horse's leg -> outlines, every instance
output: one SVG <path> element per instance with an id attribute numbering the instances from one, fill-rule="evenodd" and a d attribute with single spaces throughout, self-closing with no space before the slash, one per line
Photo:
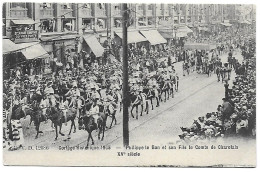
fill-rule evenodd
<path id="1" fill-rule="evenodd" d="M 146 100 L 146 112 L 148 115 L 149 111 L 149 107 L 148 100 Z"/>
<path id="2" fill-rule="evenodd" d="M 106 125 L 106 121 L 104 121 L 101 128 L 102 128 L 102 134 L 103 132 L 101 140 L 102 142 L 104 138 L 105 127 Z"/>
<path id="3" fill-rule="evenodd" d="M 39 132 L 39 124 L 37 122 L 35 129 L 36 127 L 36 133 L 37 131 L 35 138 L 36 140 L 38 138 Z"/>
<path id="4" fill-rule="evenodd" d="M 98 140 L 100 140 L 100 135 L 102 128 L 101 126 L 100 128 L 100 123 L 98 123 L 98 130 L 99 128 L 98 136 Z"/>
<path id="5" fill-rule="evenodd" d="M 87 147 L 89 146 L 90 134 L 92 133 L 88 132 Z"/>
<path id="6" fill-rule="evenodd" d="M 58 129 L 57 124 L 54 125 L 56 134 L 55 140 L 57 140 L 58 136 Z"/>
<path id="7" fill-rule="evenodd" d="M 153 111 L 153 103 L 152 98 L 151 96 L 150 101 L 152 108 Z"/>
<path id="8" fill-rule="evenodd" d="M 138 119 L 138 105 L 136 105 L 136 119 Z"/>
<path id="9" fill-rule="evenodd" d="M 90 132 L 90 137 L 92 141 L 92 145 L 94 145 L 94 141 L 91 133 Z"/>
<path id="10" fill-rule="evenodd" d="M 133 113 L 132 112 L 135 106 L 136 105 L 132 105 L 131 112 L 130 110 L 131 113 L 131 115 L 134 119 Z"/>
<path id="11" fill-rule="evenodd" d="M 160 98 L 156 97 L 157 104 L 156 107 L 159 107 L 159 99 Z"/>
<path id="12" fill-rule="evenodd" d="M 73 125 L 74 129 L 73 133 L 76 133 L 76 127 L 75 120 L 73 120 Z"/>
<path id="13" fill-rule="evenodd" d="M 112 121 L 111 122 L 109 129 L 111 129 L 113 121 L 114 121 L 114 117 L 115 118 L 113 114 L 111 114 Z"/>
<path id="14" fill-rule="evenodd" d="M 61 131 L 62 127 L 62 123 L 60 123 L 59 135 L 60 134 L 61 136 L 65 136 L 64 135 Z"/>
<path id="15" fill-rule="evenodd" d="M 71 120 L 71 125 L 70 130 L 68 136 L 70 136 L 72 128 L 75 122 L 74 123 L 74 119 Z"/>
<path id="16" fill-rule="evenodd" d="M 114 117 L 115 124 L 116 126 L 117 122 L 115 115 L 116 115 L 116 111 L 114 113 Z"/>
<path id="17" fill-rule="evenodd" d="M 167 95 L 167 91 L 165 89 L 164 94 L 165 96 L 164 101 L 165 103 L 166 101 Z"/>

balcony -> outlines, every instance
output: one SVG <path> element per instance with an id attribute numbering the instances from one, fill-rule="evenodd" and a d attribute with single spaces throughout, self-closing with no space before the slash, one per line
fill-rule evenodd
<path id="1" fill-rule="evenodd" d="M 54 13 L 54 9 L 50 9 L 52 8 L 48 9 L 40 9 L 41 18 L 52 18 Z"/>
<path id="2" fill-rule="evenodd" d="M 26 18 L 29 16 L 27 15 L 28 13 L 27 14 L 28 9 L 27 8 L 23 8 L 19 6 L 18 6 L 14 8 L 11 8 L 10 11 L 10 17 L 15 18 Z"/>
<path id="3" fill-rule="evenodd" d="M 82 16 L 87 17 L 92 17 L 92 10 L 89 8 L 84 8 L 82 9 L 81 10 Z"/>
<path id="4" fill-rule="evenodd" d="M 113 12 L 113 17 L 122 17 L 121 10 L 122 9 L 115 9 L 111 12 Z"/>
<path id="5" fill-rule="evenodd" d="M 153 16 L 153 10 L 146 10 L 146 16 Z"/>
<path id="6" fill-rule="evenodd" d="M 96 11 L 96 16 L 99 17 L 107 17 L 106 12 L 106 10 L 105 9 L 101 9 L 97 8 Z"/>
<path id="7" fill-rule="evenodd" d="M 138 16 L 142 16 L 140 17 L 144 16 L 144 10 L 137 10 L 137 11 L 136 15 Z"/>
<path id="8" fill-rule="evenodd" d="M 163 16 L 163 11 L 159 9 L 157 10 L 156 11 L 156 16 Z"/>
<path id="9" fill-rule="evenodd" d="M 166 16 L 169 16 L 169 10 L 168 9 L 164 9 L 163 13 L 165 13 L 162 15 Z"/>
<path id="10" fill-rule="evenodd" d="M 61 15 L 65 14 L 66 19 L 67 18 L 70 17 L 74 17 L 73 14 L 73 9 L 61 9 Z"/>

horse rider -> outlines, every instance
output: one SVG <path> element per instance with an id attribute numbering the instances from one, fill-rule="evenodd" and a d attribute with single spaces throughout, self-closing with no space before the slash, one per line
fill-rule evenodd
<path id="1" fill-rule="evenodd" d="M 46 121 L 45 122 L 47 123 L 46 111 L 48 107 L 50 107 L 49 99 L 48 99 L 46 95 L 45 94 L 41 100 L 39 107 L 40 107 L 42 111 L 42 115 L 45 119 Z"/>
<path id="2" fill-rule="evenodd" d="M 71 101 L 69 105 L 69 107 L 76 107 L 77 99 L 80 95 L 80 92 L 78 88 L 77 89 L 77 84 L 75 80 L 72 85 L 72 89 L 69 90 L 65 95 L 66 97 L 69 96 L 71 97 Z"/>
<path id="3" fill-rule="evenodd" d="M 89 112 L 88 116 L 92 116 L 94 119 L 95 125 L 96 123 L 96 128 L 94 129 L 97 129 L 97 121 L 99 117 L 99 106 L 97 104 L 97 99 L 93 99 L 93 102 L 89 111 Z"/>
<path id="4" fill-rule="evenodd" d="M 63 113 L 65 120 L 65 126 L 67 126 L 67 113 L 69 106 L 69 100 L 68 102 L 69 97 L 62 97 L 59 105 L 59 108 Z M 63 99 L 66 98 L 65 100 Z"/>

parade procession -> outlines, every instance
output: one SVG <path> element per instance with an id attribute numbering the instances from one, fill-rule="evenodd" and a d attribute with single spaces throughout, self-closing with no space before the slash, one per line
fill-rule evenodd
<path id="1" fill-rule="evenodd" d="M 255 139 L 256 133 L 256 38 L 255 5 L 225 4 L 132 4 L 82 3 L 21 3 L 4 3 L 3 8 L 2 68 L 3 86 L 3 148 L 7 151 L 15 151 L 20 150 L 27 146 L 42 146 L 53 148 L 60 146 L 69 146 L 122 145 L 127 131 L 127 137 L 125 145 L 141 143 L 143 139 L 159 142 L 173 142 L 179 144 L 204 143 L 232 138 Z"/>

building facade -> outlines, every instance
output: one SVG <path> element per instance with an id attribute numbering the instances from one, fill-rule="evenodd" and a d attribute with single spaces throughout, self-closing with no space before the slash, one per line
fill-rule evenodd
<path id="1" fill-rule="evenodd" d="M 67 59 L 63 59 L 69 54 L 72 57 L 81 50 L 88 51 L 95 47 L 99 47 L 102 53 L 101 47 L 105 44 L 110 44 L 115 37 L 120 37 L 122 30 L 122 4 L 90 3 L 37 3 L 17 2 L 15 3 L 4 3 L 3 8 L 3 36 L 7 37 L 15 43 L 25 47 L 24 43 L 31 43 L 38 42 L 44 49 L 49 57 L 45 60 L 46 64 L 50 64 L 49 60 L 54 60 L 66 64 Z M 216 31 L 218 25 L 222 23 L 237 22 L 241 21 L 251 23 L 255 21 L 255 5 L 247 5 L 247 6 L 235 4 L 141 4 L 128 4 L 128 13 L 129 17 L 128 24 L 128 32 L 132 31 L 137 33 L 143 30 L 157 30 L 161 28 L 178 25 L 185 25 L 191 28 L 199 28 L 199 30 L 212 31 Z M 89 37 L 93 41 L 88 41 Z M 99 54 L 97 50 L 95 54 Z"/>

